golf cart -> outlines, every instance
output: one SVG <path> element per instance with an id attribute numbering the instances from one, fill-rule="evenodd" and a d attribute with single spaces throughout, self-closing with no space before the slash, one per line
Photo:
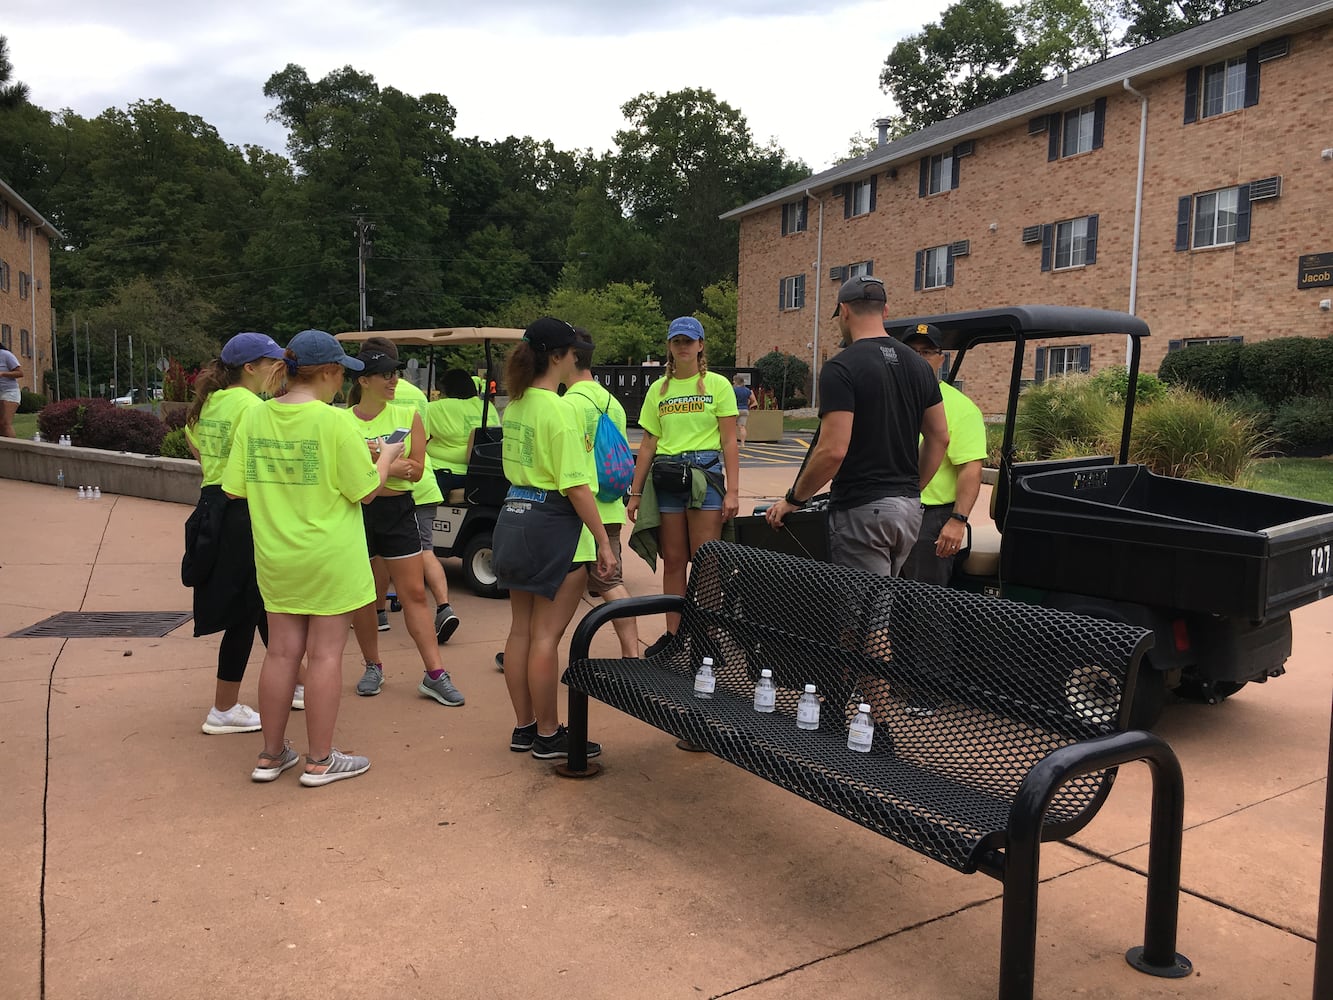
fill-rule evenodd
<path id="1" fill-rule="evenodd" d="M 509 485 L 504 476 L 501 455 L 502 428 L 486 425 L 496 419 L 491 413 L 496 404 L 490 388 L 493 384 L 492 343 L 513 344 L 523 337 L 522 329 L 465 327 L 411 330 L 350 332 L 337 335 L 339 341 L 360 343 L 372 337 L 382 337 L 401 347 L 425 347 L 431 349 L 427 365 L 429 386 L 434 382 L 434 348 L 483 344 L 486 370 L 482 426 L 473 432 L 467 476 L 463 487 L 452 491 L 438 507 L 434 521 L 434 551 L 439 558 L 461 558 L 464 578 L 470 590 L 483 597 L 505 598 L 508 592 L 500 587 L 492 565 L 492 532 Z"/>
<path id="2" fill-rule="evenodd" d="M 1291 650 L 1290 610 L 1333 594 L 1333 505 L 1158 475 L 1128 458 L 1142 341 L 1150 332 L 1143 319 L 1113 311 L 1055 306 L 1024 306 L 890 320 L 884 326 L 896 338 L 926 322 L 941 330 L 941 348 L 955 354 L 948 381 L 955 381 L 969 351 L 981 346 L 1012 344 L 1012 361 L 1000 466 L 991 497 L 993 529 L 981 525 L 970 532 L 969 546 L 957 560 L 950 585 L 1152 629 L 1156 640 L 1138 675 L 1131 724 L 1145 729 L 1158 719 L 1169 689 L 1187 699 L 1216 704 L 1251 682 L 1280 676 Z M 1129 339 L 1128 390 L 1118 455 L 1028 462 L 1014 461 L 1015 420 L 1028 342 L 1108 336 Z M 794 537 L 785 540 L 755 517 L 737 528 L 743 543 L 825 557 L 824 515 L 800 512 L 786 518 Z"/>

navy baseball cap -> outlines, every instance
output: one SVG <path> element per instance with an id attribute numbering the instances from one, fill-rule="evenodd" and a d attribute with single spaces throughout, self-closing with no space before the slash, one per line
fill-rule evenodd
<path id="1" fill-rule="evenodd" d="M 288 350 L 295 355 L 295 366 L 302 367 L 333 363 L 341 363 L 347 370 L 360 371 L 364 368 L 363 362 L 346 354 L 342 347 L 334 337 L 325 331 L 311 329 L 300 332 L 289 343 Z"/>
<path id="2" fill-rule="evenodd" d="M 672 320 L 669 325 L 667 335 L 668 340 L 677 336 L 685 336 L 693 340 L 705 340 L 705 334 L 701 322 L 692 316 L 683 316 Z"/>
<path id="3" fill-rule="evenodd" d="M 230 338 L 222 348 L 220 359 L 227 366 L 239 366 L 263 358 L 281 359 L 285 357 L 284 350 L 268 335 L 256 332 L 241 332 Z"/>

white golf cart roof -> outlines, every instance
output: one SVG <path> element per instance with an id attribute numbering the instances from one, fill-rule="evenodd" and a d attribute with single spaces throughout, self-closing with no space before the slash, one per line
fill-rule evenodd
<path id="1" fill-rule="evenodd" d="M 402 346 L 428 347 L 481 344 L 487 342 L 512 343 L 522 339 L 525 330 L 513 328 L 460 327 L 431 329 L 397 330 L 350 331 L 336 335 L 337 341 L 361 343 L 373 337 L 380 337 Z"/>

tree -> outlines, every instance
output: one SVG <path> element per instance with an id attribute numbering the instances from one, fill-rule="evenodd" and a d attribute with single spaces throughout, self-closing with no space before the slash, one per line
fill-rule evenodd
<path id="1" fill-rule="evenodd" d="M 706 335 L 707 355 L 710 365 L 729 367 L 736 365 L 735 352 L 738 306 L 738 292 L 736 282 L 725 280 L 705 287 L 702 291 L 703 309 L 695 312 L 694 316 L 702 324 Z"/>
<path id="2" fill-rule="evenodd" d="M 29 89 L 27 85 L 18 81 L 10 83 L 13 69 L 8 52 L 8 42 L 6 36 L 0 35 L 0 110 L 13 110 L 27 103 L 29 95 Z"/>
<path id="3" fill-rule="evenodd" d="M 665 334 L 667 323 L 660 304 L 651 287 L 645 281 L 630 284 L 613 283 L 600 290 L 559 289 L 549 298 L 546 311 L 574 325 L 588 330 L 595 345 L 594 359 L 601 364 L 638 364 L 650 356 L 661 357 L 665 352 Z"/>
<path id="4" fill-rule="evenodd" d="M 1116 11 L 1128 24 L 1121 44 L 1133 47 L 1144 45 L 1221 16 L 1252 6 L 1261 0 L 1120 0 Z"/>

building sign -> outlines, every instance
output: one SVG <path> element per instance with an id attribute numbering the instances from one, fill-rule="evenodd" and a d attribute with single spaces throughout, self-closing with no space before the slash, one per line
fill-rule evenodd
<path id="1" fill-rule="evenodd" d="M 1300 256 L 1298 266 L 1298 289 L 1302 289 L 1333 286 L 1333 252 Z"/>

